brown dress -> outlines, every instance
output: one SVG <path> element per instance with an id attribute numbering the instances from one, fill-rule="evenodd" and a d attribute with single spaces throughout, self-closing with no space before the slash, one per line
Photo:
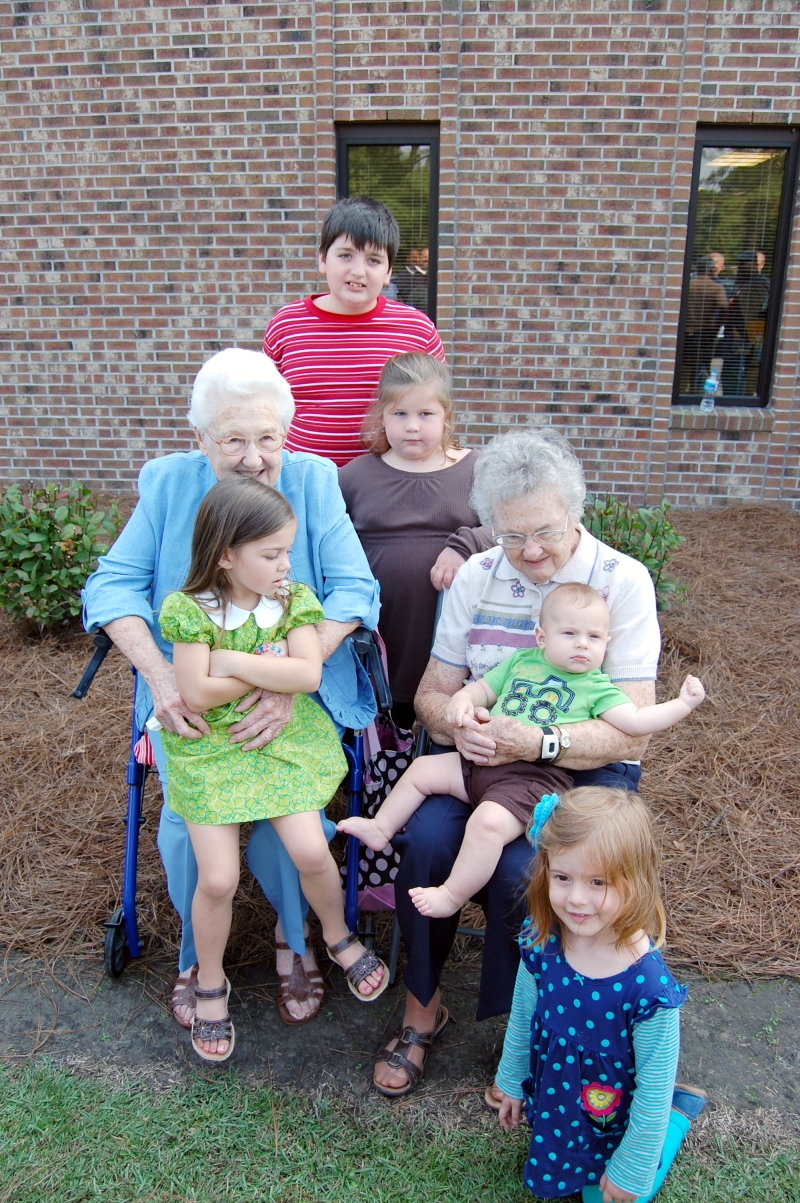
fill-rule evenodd
<path id="1" fill-rule="evenodd" d="M 379 628 L 387 648 L 390 684 L 394 700 L 403 703 L 411 703 L 430 655 L 438 594 L 430 583 L 430 571 L 445 545 L 453 547 L 466 557 L 487 547 L 489 540 L 469 502 L 476 454 L 472 452 L 446 469 L 424 473 L 403 472 L 386 464 L 380 457 L 366 453 L 339 470 L 339 482 L 351 518 L 366 553 L 372 572 L 381 585 L 381 608 Z"/>

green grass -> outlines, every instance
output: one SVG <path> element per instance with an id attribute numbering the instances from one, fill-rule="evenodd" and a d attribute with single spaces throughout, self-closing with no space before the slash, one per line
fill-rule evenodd
<path id="1" fill-rule="evenodd" d="M 198 1076 L 188 1084 L 160 1091 L 145 1083 L 118 1086 L 77 1076 L 42 1062 L 24 1069 L 0 1069 L 0 1203 L 88 1203 L 95 1200 L 146 1203 L 266 1200 L 285 1203 L 521 1203 L 530 1198 L 519 1185 L 524 1143 L 492 1128 L 442 1130 L 437 1124 L 380 1109 L 365 1115 L 339 1102 L 305 1101 L 280 1091 L 248 1085 L 232 1074 L 209 1081 Z M 762 1203 L 799 1198 L 800 1150 L 759 1156 L 730 1141 L 698 1157 L 682 1155 L 660 1197 L 662 1203 Z"/>
<path id="2" fill-rule="evenodd" d="M 690 1154 L 681 1154 L 657 1198 L 657 1203 L 796 1203 L 800 1198 L 800 1149 L 785 1149 L 769 1154 L 757 1153 L 731 1139 L 719 1139 L 713 1153 L 704 1149 L 702 1160 Z"/>

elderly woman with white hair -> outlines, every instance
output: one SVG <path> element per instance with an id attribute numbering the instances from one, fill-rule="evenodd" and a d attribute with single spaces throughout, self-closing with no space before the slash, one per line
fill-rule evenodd
<path id="1" fill-rule="evenodd" d="M 606 600 L 611 614 L 610 640 L 602 668 L 638 707 L 654 702 L 660 637 L 653 584 L 644 566 L 595 539 L 581 524 L 586 490 L 582 468 L 566 440 L 553 429 L 521 428 L 498 437 L 485 448 L 475 470 L 471 502 L 483 523 L 491 526 L 496 546 L 472 556 L 457 574 L 445 600 L 430 660 L 415 697 L 416 713 L 437 745 L 457 749 L 476 764 L 495 765 L 520 760 L 566 768 L 577 786 L 597 784 L 636 789 L 640 773 L 638 762 L 649 741 L 624 735 L 599 719 L 558 727 L 557 715 L 549 727 L 532 726 L 500 715 L 453 728 L 445 718 L 446 704 L 467 678 L 474 681 L 521 648 L 535 646 L 534 634 L 543 600 L 559 583 L 580 582 L 594 587 Z M 463 802 L 439 796 L 427 799 L 392 844 L 403 854 L 395 885 L 397 912 L 408 952 L 405 980 L 408 992 L 403 1023 L 376 1060 L 375 1087 L 389 1096 L 405 1095 L 416 1085 L 432 1042 L 448 1019 L 440 999 L 439 982 L 460 918 L 427 919 L 410 903 L 408 888 L 441 884 L 448 876 L 459 849 L 470 810 Z M 494 877 L 478 898 L 487 916 L 477 1019 L 509 1012 L 519 959 L 517 936 L 524 913 L 524 883 L 532 855 L 524 837 L 506 846 Z M 499 1106 L 499 1095 L 490 1083 L 485 1096 L 488 1106 Z"/>
<path id="2" fill-rule="evenodd" d="M 205 720 L 180 697 L 171 663 L 172 649 L 161 637 L 156 613 L 167 594 L 182 588 L 189 567 L 193 526 L 200 501 L 216 482 L 234 475 L 253 477 L 278 488 L 291 504 L 298 522 L 292 555 L 292 578 L 312 587 L 326 615 L 318 627 L 324 662 L 321 687 L 314 697 L 339 727 L 366 727 L 376 714 L 372 690 L 345 640 L 361 623 L 374 628 L 379 608 L 377 587 L 345 508 L 334 465 L 315 456 L 281 450 L 295 410 L 289 386 L 266 355 L 232 347 L 210 358 L 195 378 L 188 418 L 197 442 L 197 450 L 165 456 L 146 463 L 139 476 L 139 502 L 123 532 L 85 586 L 84 623 L 88 632 L 102 627 L 137 670 L 144 684 L 137 694 L 137 717 L 141 728 L 153 714 L 164 729 L 192 739 L 209 732 Z M 297 872 L 268 819 L 254 824 L 247 851 L 248 864 L 279 916 L 276 929 L 277 967 L 281 985 L 277 1012 L 288 1025 L 306 1022 L 318 1012 L 324 994 L 313 950 L 305 948 L 307 903 L 301 894 Z M 158 838 L 170 896 L 183 921 L 178 975 L 172 995 L 173 1015 L 182 1026 L 189 1027 L 195 1009 L 196 957 L 191 922 L 191 905 L 197 879 L 196 864 L 184 821 L 169 807 L 165 758 L 157 729 L 150 735 L 165 796 Z M 257 689 L 240 704 L 243 720 L 229 728 L 232 742 L 243 742 L 246 751 L 263 747 L 283 729 L 292 714 L 292 697 Z M 322 816 L 329 836 L 334 827 Z"/>

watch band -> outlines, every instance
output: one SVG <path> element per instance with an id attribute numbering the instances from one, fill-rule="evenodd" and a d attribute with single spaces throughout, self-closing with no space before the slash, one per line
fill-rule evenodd
<path id="1" fill-rule="evenodd" d="M 559 739 L 560 745 L 558 754 L 554 763 L 559 763 L 567 752 L 571 746 L 571 738 L 567 730 L 567 733 L 561 728 L 557 728 L 559 735 Z"/>
<path id="2" fill-rule="evenodd" d="M 548 726 L 542 727 L 542 745 L 540 755 L 536 763 L 547 764 L 551 764 L 555 762 L 559 755 L 560 751 L 560 734 L 557 729 Z"/>

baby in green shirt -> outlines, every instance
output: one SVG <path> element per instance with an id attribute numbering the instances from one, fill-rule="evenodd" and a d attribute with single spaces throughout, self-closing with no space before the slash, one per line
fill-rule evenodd
<path id="1" fill-rule="evenodd" d="M 447 721 L 455 727 L 476 727 L 491 715 L 503 715 L 542 728 L 600 718 L 628 735 L 647 735 L 672 727 L 701 703 L 705 695 L 701 681 L 692 675 L 686 678 L 676 699 L 638 709 L 600 669 L 609 640 L 610 614 L 603 597 L 588 585 L 562 584 L 545 597 L 535 634 L 538 646 L 518 652 L 453 695 L 446 710 Z M 370 848 L 381 852 L 428 796 L 439 793 L 455 797 L 473 807 L 458 856 L 448 879 L 441 886 L 410 889 L 411 899 L 422 914 L 438 919 L 452 915 L 492 878 L 503 848 L 527 830 L 534 808 L 545 794 L 561 793 L 572 787 L 572 778 L 552 761 L 517 761 L 501 765 L 476 765 L 455 752 L 417 758 L 398 782 L 374 819 L 350 818 L 338 823 L 338 830 L 356 836 Z M 561 732 L 561 747 L 568 746 Z"/>

